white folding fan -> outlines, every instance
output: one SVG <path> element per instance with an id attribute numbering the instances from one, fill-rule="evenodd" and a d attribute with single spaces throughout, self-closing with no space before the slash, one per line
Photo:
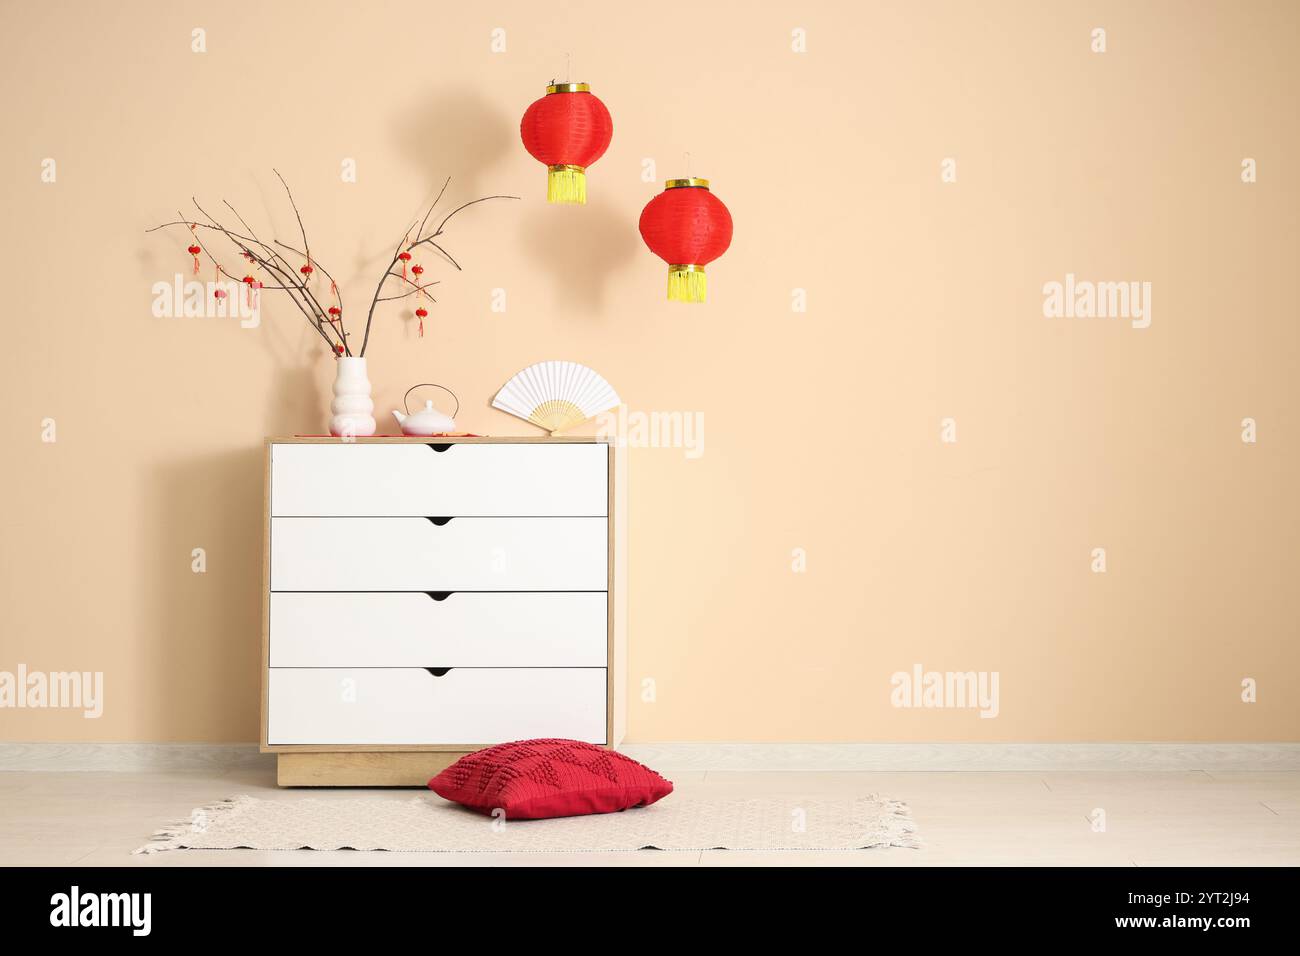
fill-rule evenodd
<path id="1" fill-rule="evenodd" d="M 576 425 L 598 414 L 621 404 L 619 397 L 608 383 L 596 371 L 577 363 L 562 361 L 545 361 L 525 368 L 512 377 L 500 390 L 492 402 L 493 406 L 540 426 L 553 434 Z"/>

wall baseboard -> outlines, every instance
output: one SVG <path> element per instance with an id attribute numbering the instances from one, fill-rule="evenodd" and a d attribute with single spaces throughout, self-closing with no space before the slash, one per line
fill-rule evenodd
<path id="1" fill-rule="evenodd" d="M 273 774 L 275 770 L 275 755 L 259 753 L 258 744 L 242 743 L 227 744 L 191 743 L 18 743 L 2 742 L 0 746 L 0 771 L 96 772 L 200 771 L 221 772 L 237 769 L 265 769 Z"/>
<path id="2" fill-rule="evenodd" d="M 1300 771 L 1300 743 L 886 743 L 802 743 L 780 744 L 730 743 L 627 743 L 618 750 L 664 772 L 703 771 L 1045 772 L 1050 771 Z M 115 743 L 0 743 L 0 771 L 108 772 L 265 770 L 274 774 L 275 755 L 260 753 L 254 744 Z"/>
<path id="3" fill-rule="evenodd" d="M 619 751 L 657 769 L 668 771 L 916 771 L 928 772 L 1161 771 L 1300 771 L 1300 743 L 810 743 L 770 744 L 704 743 L 625 743 Z"/>

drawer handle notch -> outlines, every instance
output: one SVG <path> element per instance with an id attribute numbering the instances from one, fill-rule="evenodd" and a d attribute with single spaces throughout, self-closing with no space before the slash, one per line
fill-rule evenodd
<path id="1" fill-rule="evenodd" d="M 444 676 L 454 668 L 448 667 L 425 667 L 424 669 L 430 673 L 434 677 L 439 678 Z"/>
<path id="2" fill-rule="evenodd" d="M 444 526 L 454 519 L 450 516 L 426 516 L 427 520 L 431 522 L 436 526 Z"/>
<path id="3" fill-rule="evenodd" d="M 437 602 L 444 601 L 455 592 L 447 591 L 426 591 L 424 593 Z"/>

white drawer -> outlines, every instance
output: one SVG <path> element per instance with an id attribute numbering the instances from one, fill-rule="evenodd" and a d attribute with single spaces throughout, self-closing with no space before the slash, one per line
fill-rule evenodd
<path id="1" fill-rule="evenodd" d="M 421 592 L 389 593 L 329 593 L 281 592 L 270 595 L 270 667 L 605 667 L 607 663 L 607 594 L 590 592 L 467 592 L 431 595 Z"/>
<path id="2" fill-rule="evenodd" d="M 607 591 L 607 518 L 503 518 L 457 517 L 439 525 L 425 518 L 311 518 L 277 517 L 271 520 L 271 591 L 503 591 L 514 590 Z"/>
<path id="3" fill-rule="evenodd" d="M 521 739 L 559 737 L 606 744 L 606 669 L 536 668 L 454 669 L 438 677 L 425 670 L 413 668 L 274 668 L 269 671 L 268 745 L 312 744 L 323 745 L 485 745 Z"/>
<path id="4" fill-rule="evenodd" d="M 425 443 L 372 444 L 343 442 L 326 444 L 272 444 L 271 511 L 272 516 L 606 516 L 608 506 L 608 446 L 602 443 L 519 444 Z"/>

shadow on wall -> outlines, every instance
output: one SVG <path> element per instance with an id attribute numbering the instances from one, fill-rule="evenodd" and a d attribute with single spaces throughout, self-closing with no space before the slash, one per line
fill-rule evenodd
<path id="1" fill-rule="evenodd" d="M 333 359 L 323 358 L 318 361 L 292 367 L 286 366 L 275 374 L 273 387 L 268 392 L 263 430 L 264 436 L 281 437 L 299 434 L 327 434 L 330 417 L 329 404 L 332 398 L 331 377 L 335 368 Z"/>
<path id="2" fill-rule="evenodd" d="M 328 346 L 295 307 L 284 301 L 286 293 L 277 293 L 273 302 L 275 322 L 265 320 L 256 334 L 267 355 L 272 373 L 272 386 L 267 392 L 262 434 L 272 437 L 300 434 L 319 434 L 327 431 L 334 369 L 334 357 Z M 365 323 L 354 318 L 348 325 L 349 341 L 359 347 Z"/>
<path id="3" fill-rule="evenodd" d="M 149 716 L 142 725 L 165 728 L 165 740 L 224 742 L 257 740 L 259 734 L 261 641 L 263 448 L 258 446 L 161 465 L 140 488 L 147 498 L 141 513 L 147 516 L 148 564 L 135 576 L 148 623 L 140 663 L 143 685 L 150 688 Z M 194 573 L 192 550 L 203 548 L 206 571 Z M 213 715 L 220 715 L 221 725 L 212 725 Z"/>
<path id="4" fill-rule="evenodd" d="M 431 201 L 449 175 L 453 179 L 448 194 L 462 201 L 482 195 L 505 192 L 500 176 L 489 174 L 490 169 L 518 145 L 518 120 L 504 115 L 471 89 L 438 90 L 424 95 L 399 112 L 393 139 L 399 154 L 413 165 L 426 179 L 427 202 Z"/>
<path id="5" fill-rule="evenodd" d="M 527 253 L 539 263 L 554 284 L 554 300 L 562 310 L 580 312 L 594 317 L 602 314 L 607 305 L 608 293 L 619 269 L 637 254 L 640 240 L 635 223 L 609 206 L 589 199 L 586 206 L 551 205 L 543 202 L 526 207 L 523 231 Z M 538 164 L 538 189 L 545 190 L 545 168 Z"/>
<path id="6" fill-rule="evenodd" d="M 505 115 L 471 89 L 440 90 L 419 99 L 401 112 L 394 138 L 398 151 L 427 177 L 430 201 L 449 174 L 453 177 L 443 208 L 448 211 L 461 202 L 484 195 L 513 192 L 495 168 L 503 159 L 524 151 L 519 135 L 519 117 L 531 100 L 524 96 L 517 114 Z M 555 301 L 565 308 L 595 316 L 606 306 L 608 287 L 616 270 L 637 252 L 639 238 L 635 226 L 607 206 L 595 202 L 582 207 L 551 206 L 541 202 L 524 202 L 521 212 L 526 218 L 521 232 L 528 253 L 555 277 Z M 534 162 L 526 186 L 535 190 L 539 201 L 546 193 L 546 168 Z"/>

